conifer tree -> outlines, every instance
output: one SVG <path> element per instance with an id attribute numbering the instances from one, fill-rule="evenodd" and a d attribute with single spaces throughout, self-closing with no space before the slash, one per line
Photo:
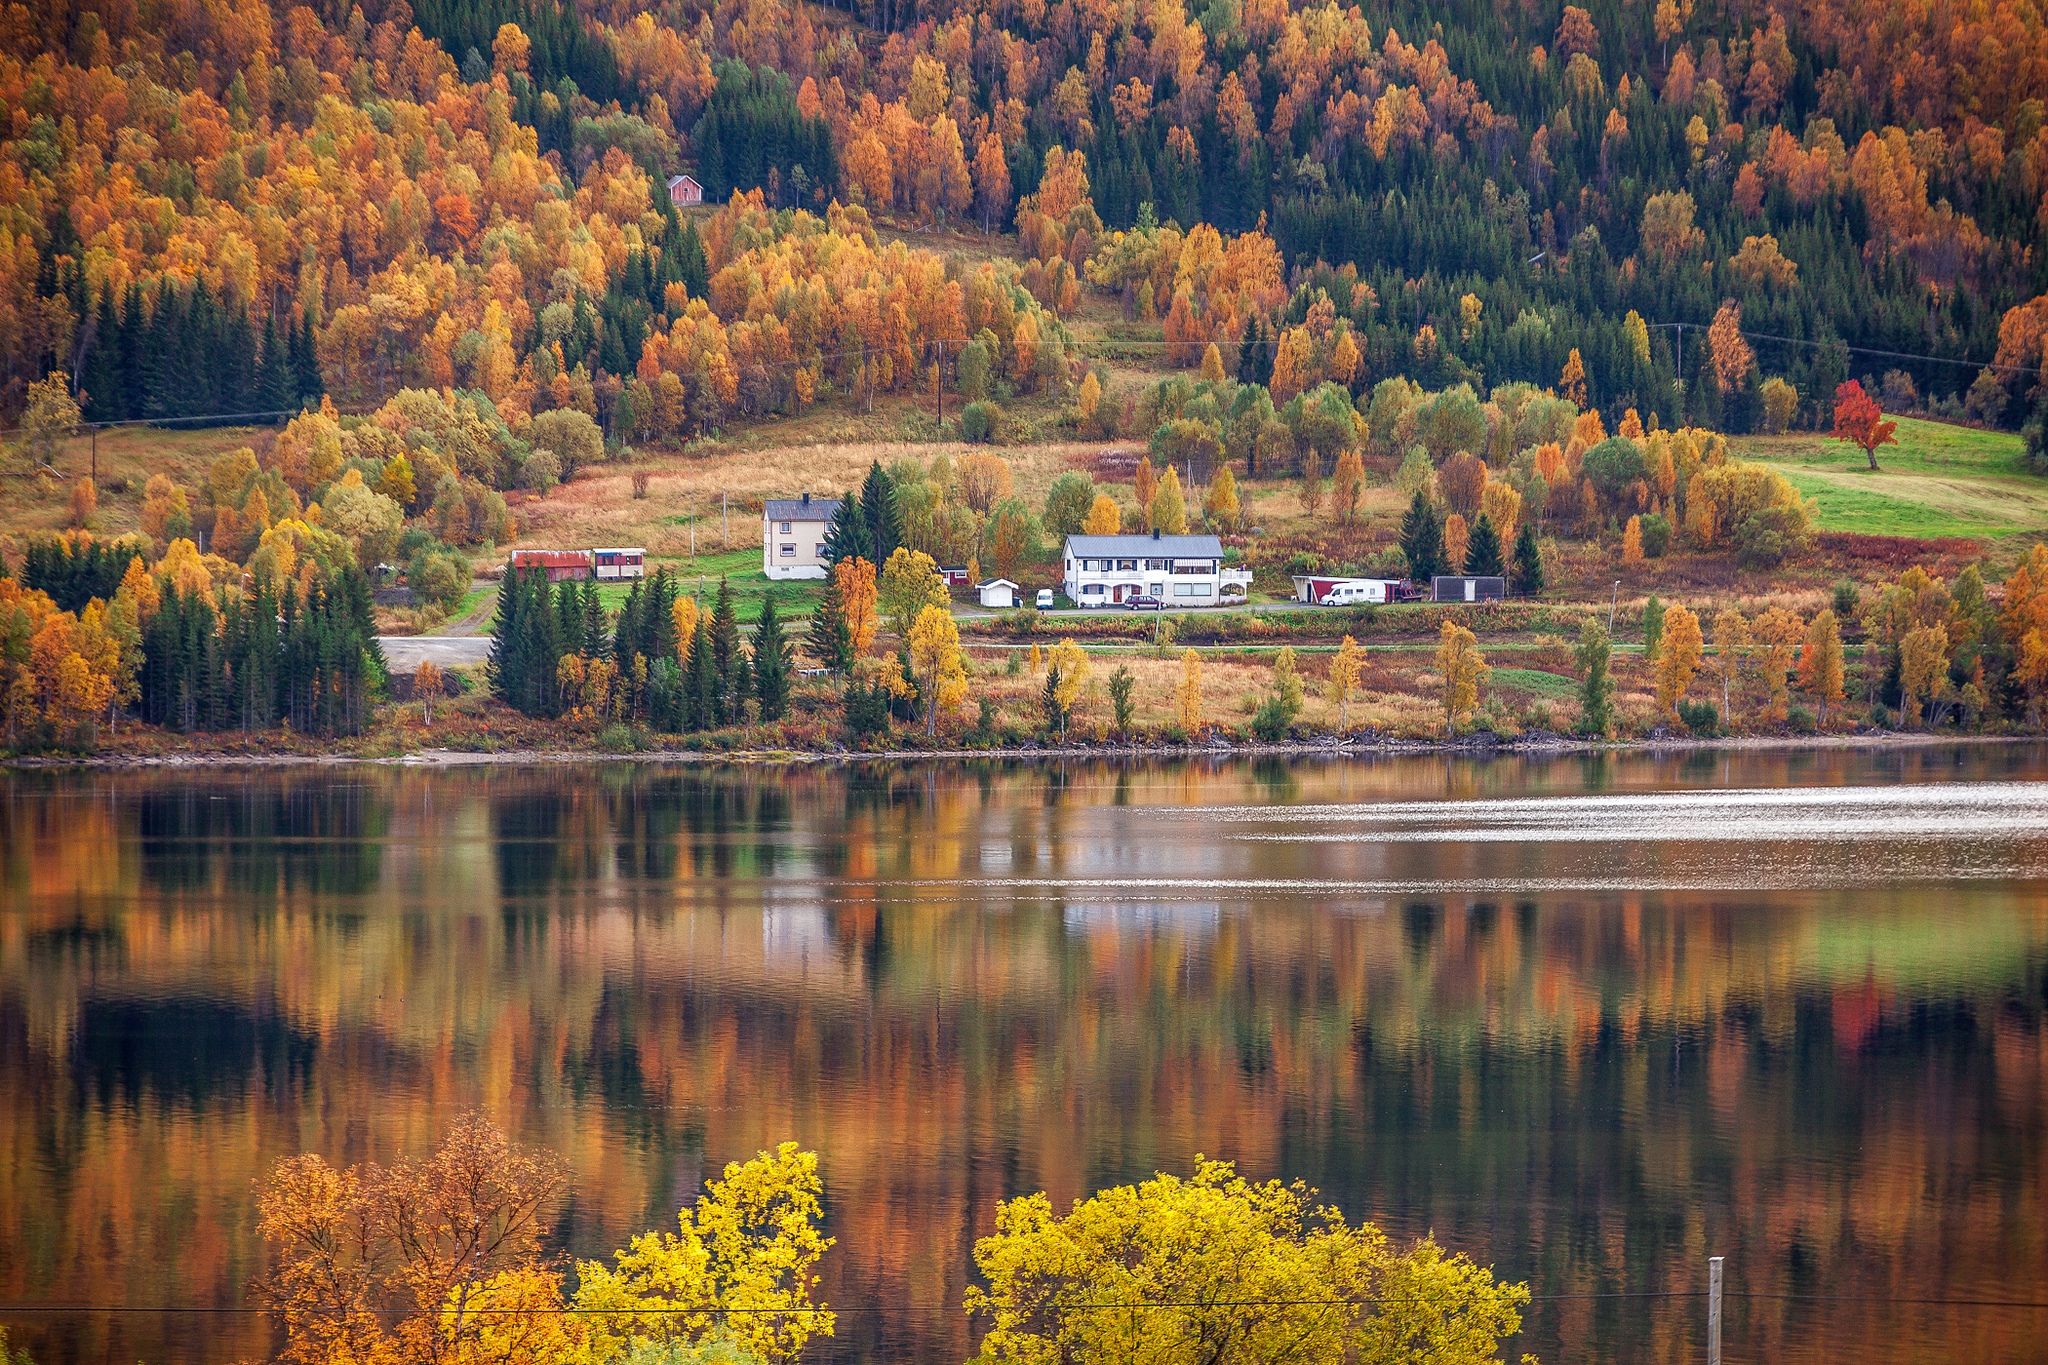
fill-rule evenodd
<path id="1" fill-rule="evenodd" d="M 872 463 L 859 497 L 861 517 L 865 525 L 865 546 L 870 553 L 864 556 L 877 565 L 884 565 L 901 543 L 902 531 L 893 485 L 877 460 Z"/>
<path id="2" fill-rule="evenodd" d="M 1524 519 L 1517 534 L 1514 549 L 1511 582 L 1514 593 L 1519 596 L 1534 596 L 1540 594 L 1546 586 L 1546 579 L 1539 542 L 1532 522 Z"/>
<path id="3" fill-rule="evenodd" d="M 806 643 L 808 651 L 821 667 L 837 670 L 847 669 L 852 662 L 853 644 L 841 592 L 839 575 L 828 574 L 824 599 L 811 621 Z"/>
<path id="4" fill-rule="evenodd" d="M 764 721 L 779 720 L 787 711 L 790 664 L 790 651 L 778 617 L 775 592 L 770 588 L 764 599 L 753 642 L 753 679 L 760 717 Z"/>
<path id="5" fill-rule="evenodd" d="M 1442 523 L 1438 512 L 1421 491 L 1417 491 L 1401 523 L 1400 544 L 1408 565 L 1409 577 L 1418 584 L 1424 584 L 1443 571 Z"/>
<path id="6" fill-rule="evenodd" d="M 824 557 L 829 567 L 843 560 L 859 558 L 874 562 L 870 550 L 867 527 L 857 494 L 849 494 L 840 500 L 827 530 Z"/>
<path id="7" fill-rule="evenodd" d="M 749 690 L 746 660 L 728 582 L 722 578 L 711 619 L 711 661 L 716 684 L 715 724 L 735 724 L 742 718 L 744 702 Z"/>
<path id="8" fill-rule="evenodd" d="M 1466 554 L 1465 573 L 1475 576 L 1499 576 L 1503 574 L 1502 548 L 1497 534 L 1488 515 L 1481 513 L 1471 533 Z"/>

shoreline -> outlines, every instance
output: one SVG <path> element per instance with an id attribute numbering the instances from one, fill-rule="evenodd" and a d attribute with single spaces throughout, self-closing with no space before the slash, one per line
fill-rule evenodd
<path id="1" fill-rule="evenodd" d="M 1072 760 L 1257 759 L 1321 760 L 1438 755 L 1463 758 L 1648 753 L 1874 751 L 2040 744 L 2048 735 L 1949 735 L 1874 730 L 1822 735 L 1684 737 L 1597 741 L 1558 735 L 1442 740 L 1385 738 L 1366 741 L 1217 741 L 1203 744 L 1053 745 L 976 749 L 797 750 L 743 749 L 715 752 L 658 749 L 622 752 L 587 749 L 511 749 L 500 751 L 424 749 L 393 755 L 334 753 L 253 754 L 212 751 L 157 755 L 134 753 L 0 758 L 0 772 L 75 769 L 259 769 L 369 766 L 450 769 L 470 767 L 627 763 L 699 767 L 816 766 L 873 763 Z"/>

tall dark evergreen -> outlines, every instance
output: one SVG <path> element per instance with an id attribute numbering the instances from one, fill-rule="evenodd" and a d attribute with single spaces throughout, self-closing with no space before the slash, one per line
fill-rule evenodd
<path id="1" fill-rule="evenodd" d="M 224 593 L 217 600 L 199 591 L 183 592 L 164 582 L 160 607 L 143 633 L 138 706 L 145 721 L 175 729 L 263 729 L 282 721 L 301 733 L 330 736 L 361 733 L 386 669 L 373 635 L 368 582 L 359 569 L 352 568 L 316 581 L 301 601 L 297 591 L 280 593 L 260 576 L 244 594 Z"/>
<path id="2" fill-rule="evenodd" d="M 842 671 L 851 665 L 853 652 L 852 640 L 837 577 L 832 575 L 828 580 L 823 600 L 811 620 L 806 645 L 810 654 L 822 667 Z"/>
<path id="3" fill-rule="evenodd" d="M 717 691 L 714 709 L 715 724 L 734 724 L 744 719 L 744 704 L 751 690 L 746 658 L 728 582 L 722 578 L 710 622 L 711 665 Z"/>
<path id="4" fill-rule="evenodd" d="M 1408 575 L 1416 584 L 1425 585 L 1435 576 L 1444 572 L 1443 528 L 1440 515 L 1424 494 L 1418 490 L 1401 522 L 1400 545 L 1408 566 Z"/>
<path id="5" fill-rule="evenodd" d="M 901 523 L 892 482 L 877 460 L 873 462 L 859 495 L 860 513 L 864 528 L 867 556 L 880 572 L 896 549 L 900 547 L 902 538 Z"/>
<path id="6" fill-rule="evenodd" d="M 765 722 L 781 719 L 787 710 L 791 660 L 790 646 L 784 636 L 777 611 L 776 595 L 771 587 L 763 601 L 761 615 L 756 627 L 752 649 L 754 693 L 759 705 L 760 718 Z"/>
<path id="7" fill-rule="evenodd" d="M 1501 576 L 1504 572 L 1502 546 L 1490 518 L 1482 512 L 1473 526 L 1468 543 L 1464 573 L 1475 576 Z"/>
<path id="8" fill-rule="evenodd" d="M 850 494 L 840 500 L 827 530 L 824 557 L 828 565 L 835 565 L 843 560 L 862 558 L 874 562 L 867 526 L 857 494 Z"/>
<path id="9" fill-rule="evenodd" d="M 735 190 L 765 189 L 775 206 L 816 205 L 814 192 L 837 184 L 838 166 L 829 123 L 822 118 L 806 118 L 798 107 L 795 85 L 780 71 L 728 58 L 716 65 L 717 84 L 691 134 L 699 160 L 698 175 L 708 198 L 723 201 Z"/>
<path id="10" fill-rule="evenodd" d="M 1518 596 L 1534 596 L 1540 594 L 1546 586 L 1546 579 L 1539 542 L 1533 524 L 1525 519 L 1521 525 L 1515 541 L 1510 583 L 1513 591 Z"/>

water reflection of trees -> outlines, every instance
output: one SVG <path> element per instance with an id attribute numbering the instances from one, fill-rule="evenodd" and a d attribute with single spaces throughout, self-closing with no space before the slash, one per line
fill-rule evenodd
<path id="1" fill-rule="evenodd" d="M 1193 824 L 1182 847 L 1114 847 L 1149 807 L 1638 788 L 1701 779 L 1689 764 L 1599 759 L 1305 766 L 1276 773 L 1234 765 L 697 770 L 596 768 L 204 778 L 181 774 L 5 779 L 0 795 L 0 1246 L 50 1245 L 47 1258 L 0 1260 L 0 1293 L 48 1297 L 163 1298 L 166 1265 L 192 1296 L 230 1292 L 252 1264 L 246 1176 L 280 1153 L 314 1146 L 345 1162 L 428 1146 L 450 1112 L 478 1103 L 522 1139 L 562 1151 L 579 1181 L 561 1233 L 586 1251 L 656 1222 L 708 1164 L 791 1135 L 823 1150 L 837 1236 L 828 1294 L 845 1302 L 957 1304 L 969 1243 L 1007 1193 L 1047 1186 L 1057 1200 L 1206 1151 L 1320 1183 L 1351 1210 L 1468 1246 L 1551 1293 L 1692 1288 L 1708 1250 L 1730 1254 L 1738 1288 L 1857 1287 L 1877 1308 L 1733 1304 L 1730 1322 L 1759 1358 L 1802 1359 L 1823 1333 L 1832 1354 L 2024 1359 L 2023 1321 L 1907 1319 L 1880 1306 L 1888 1291 L 1971 1292 L 2048 1275 L 2044 1199 L 2043 909 L 2037 897 L 1956 890 L 1939 917 L 1925 895 L 1410 897 L 1328 913 L 1298 897 L 1123 903 L 1025 883 L 1203 862 L 1214 832 Z M 1527 1346 L 1647 1360 L 1685 1355 L 1696 1314 L 1655 1299 L 1588 1299 L 1538 1306 Z M 955 1315 L 849 1318 L 848 1353 L 944 1357 L 965 1348 Z M 1745 785 L 1843 774 L 1814 756 L 1736 757 L 1705 776 Z M 99 1325 L 78 1350 L 144 1345 L 149 1324 Z M 1235 849 L 1249 874 L 1282 875 L 1284 850 Z M 1859 770 L 1910 782 L 1919 762 L 1889 755 Z"/>

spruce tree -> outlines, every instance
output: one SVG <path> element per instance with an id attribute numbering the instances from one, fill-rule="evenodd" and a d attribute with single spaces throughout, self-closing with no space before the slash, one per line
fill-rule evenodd
<path id="1" fill-rule="evenodd" d="M 1544 590 L 1546 583 L 1539 542 L 1533 524 L 1524 519 L 1515 540 L 1511 584 L 1517 596 L 1536 596 Z"/>
<path id="2" fill-rule="evenodd" d="M 844 560 L 863 558 L 874 563 L 865 523 L 856 494 L 849 494 L 840 500 L 828 527 L 824 555 L 827 565 L 832 566 Z"/>
<path id="3" fill-rule="evenodd" d="M 743 714 L 743 705 L 747 693 L 746 662 L 728 582 L 722 578 L 711 618 L 711 662 L 717 689 L 716 724 L 735 723 Z"/>
<path id="4" fill-rule="evenodd" d="M 784 636 L 777 612 L 776 596 L 772 587 L 765 596 L 753 640 L 753 672 L 754 692 L 759 704 L 760 718 L 764 721 L 778 720 L 786 713 L 791 662 L 789 646 Z"/>
<path id="5" fill-rule="evenodd" d="M 901 524 L 892 482 L 876 460 L 872 463 L 860 494 L 860 514 L 865 526 L 865 538 L 870 561 L 875 564 L 878 574 L 901 543 Z"/>
<path id="6" fill-rule="evenodd" d="M 1466 556 L 1465 573 L 1472 576 L 1501 576 L 1504 570 L 1500 540 L 1488 515 L 1481 513 L 1471 532 Z"/>
<path id="7" fill-rule="evenodd" d="M 686 684 L 686 727 L 692 731 L 716 728 L 721 724 L 718 685 L 710 620 L 701 617 L 690 656 Z"/>
<path id="8" fill-rule="evenodd" d="M 123 385 L 119 369 L 120 326 L 111 289 L 100 293 L 91 339 L 80 379 L 86 395 L 85 416 L 92 422 L 120 421 L 126 415 L 123 409 Z"/>
<path id="9" fill-rule="evenodd" d="M 316 404 L 326 391 L 319 368 L 313 321 L 309 311 L 302 309 L 299 329 L 295 334 L 296 340 L 291 352 L 298 399 L 301 404 Z"/>
<path id="10" fill-rule="evenodd" d="M 852 642 L 837 577 L 828 577 L 824 599 L 811 621 L 807 641 L 807 649 L 823 668 L 845 670 L 852 662 Z"/>
<path id="11" fill-rule="evenodd" d="M 1427 585 L 1432 578 L 1443 571 L 1442 521 L 1436 510 L 1423 493 L 1418 490 L 1401 522 L 1400 540 L 1402 552 L 1407 561 L 1410 579 L 1420 585 Z"/>

